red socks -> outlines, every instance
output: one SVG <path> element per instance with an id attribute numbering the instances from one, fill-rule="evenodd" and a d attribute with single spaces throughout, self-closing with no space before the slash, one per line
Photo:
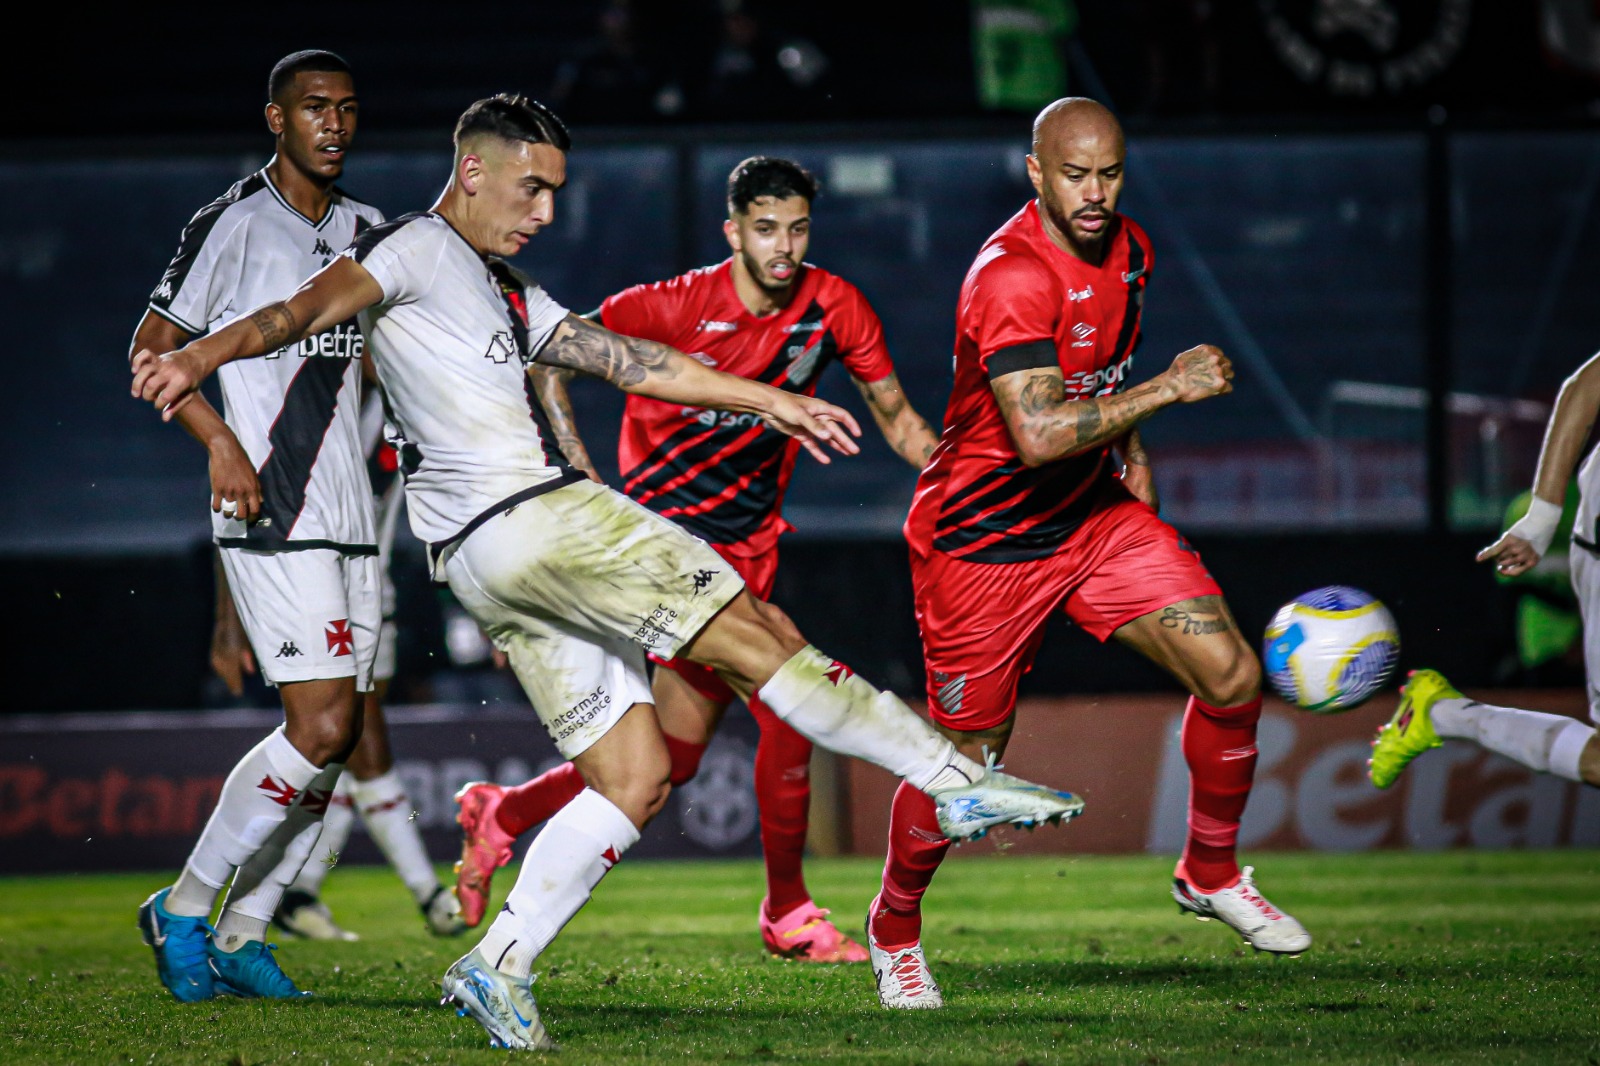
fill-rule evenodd
<path id="1" fill-rule="evenodd" d="M 881 891 L 870 916 L 871 933 L 882 948 L 893 951 L 911 946 L 920 940 L 921 920 L 920 905 L 921 899 L 950 846 L 939 827 L 934 800 L 903 781 L 895 794 L 892 805 L 888 856 L 884 870 Z"/>
<path id="2" fill-rule="evenodd" d="M 1257 759 L 1256 732 L 1261 709 L 1261 697 L 1231 708 L 1214 708 L 1191 696 L 1182 724 L 1182 748 L 1190 773 L 1189 833 L 1180 866 L 1189 881 L 1204 891 L 1216 891 L 1234 885 L 1241 874 L 1236 859 L 1236 842 L 1240 822 L 1251 787 Z"/>
<path id="3" fill-rule="evenodd" d="M 803 878 L 802 861 L 808 826 L 810 793 L 809 766 L 813 745 L 755 697 L 748 705 L 761 730 L 753 773 L 760 817 L 760 832 L 766 871 L 768 917 L 776 920 L 811 898 Z"/>
<path id="4" fill-rule="evenodd" d="M 574 799 L 587 785 L 573 763 L 565 763 L 521 785 L 505 790 L 496 813 L 496 822 L 502 830 L 515 838 L 548 819 Z M 669 735 L 663 735 L 672 761 L 668 779 L 674 787 L 693 779 L 707 746 L 680 740 Z"/>

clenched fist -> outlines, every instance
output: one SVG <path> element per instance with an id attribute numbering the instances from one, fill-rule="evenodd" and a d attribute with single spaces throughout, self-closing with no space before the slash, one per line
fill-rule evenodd
<path id="1" fill-rule="evenodd" d="M 1233 373 L 1231 361 L 1215 346 L 1203 344 L 1180 353 L 1164 375 L 1176 391 L 1176 403 L 1192 403 L 1231 392 Z"/>

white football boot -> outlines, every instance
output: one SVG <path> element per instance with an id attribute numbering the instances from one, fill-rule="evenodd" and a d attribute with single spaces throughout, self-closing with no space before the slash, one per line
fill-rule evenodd
<path id="1" fill-rule="evenodd" d="M 450 966 L 442 981 L 443 1005 L 455 1004 L 458 1016 L 470 1016 L 489 1033 L 491 1047 L 515 1050 L 558 1050 L 558 1046 L 544 1028 L 531 989 L 531 979 L 516 979 L 490 966 L 477 948 Z"/>
<path id="2" fill-rule="evenodd" d="M 290 934 L 312 940 L 355 942 L 360 939 L 359 935 L 340 926 L 333 917 L 328 906 L 317 897 L 301 889 L 289 888 L 285 893 L 274 915 L 273 922 Z"/>
<path id="3" fill-rule="evenodd" d="M 1225 923 L 1239 933 L 1246 943 L 1257 950 L 1278 954 L 1297 955 L 1310 947 L 1313 940 L 1301 923 L 1269 902 L 1255 889 L 1252 866 L 1245 866 L 1239 881 L 1232 887 L 1207 894 L 1175 874 L 1172 893 L 1182 912 L 1192 913 L 1202 922 L 1214 918 Z"/>
<path id="4" fill-rule="evenodd" d="M 980 839 L 997 826 L 1010 825 L 1031 829 L 1041 824 L 1064 823 L 1083 813 L 1084 800 L 1069 792 L 1059 791 L 1001 772 L 990 752 L 981 776 L 970 784 L 928 793 L 935 802 L 940 829 L 947 838 L 958 843 Z"/>
<path id="5" fill-rule="evenodd" d="M 892 952 L 882 949 L 872 934 L 870 916 L 877 903 L 874 899 L 866 927 L 866 937 L 871 965 L 875 978 L 880 1005 L 885 1008 L 918 1010 L 939 1009 L 944 1006 L 941 990 L 929 970 L 920 941 L 910 947 Z"/>

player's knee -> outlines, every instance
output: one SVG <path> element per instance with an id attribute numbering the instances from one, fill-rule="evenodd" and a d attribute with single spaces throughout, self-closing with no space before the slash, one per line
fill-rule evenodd
<path id="1" fill-rule="evenodd" d="M 741 678 L 756 688 L 806 645 L 804 637 L 781 609 L 748 595 L 740 595 L 681 654 L 722 674 Z"/>
<path id="2" fill-rule="evenodd" d="M 1203 676 L 1196 679 L 1195 694 L 1200 700 L 1214 708 L 1234 708 L 1253 702 L 1260 692 L 1261 670 L 1258 658 L 1242 641 L 1236 641 L 1230 647 L 1229 651 L 1217 657 Z"/>
<path id="3" fill-rule="evenodd" d="M 336 762 L 342 763 L 347 761 L 358 745 L 363 730 L 360 716 L 341 713 L 335 708 L 327 708 L 323 713 L 304 716 L 287 730 L 292 744 L 314 765 L 323 766 Z"/>

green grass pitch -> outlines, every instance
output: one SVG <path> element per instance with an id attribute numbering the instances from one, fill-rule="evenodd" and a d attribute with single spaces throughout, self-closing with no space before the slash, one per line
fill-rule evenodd
<path id="1" fill-rule="evenodd" d="M 942 1013 L 889 1013 L 878 1008 L 868 967 L 814 967 L 768 959 L 760 950 L 753 917 L 763 889 L 757 862 L 622 864 L 540 962 L 535 991 L 565 1063 L 673 1062 L 1086 1063 L 1594 1063 L 1600 1059 L 1600 860 L 1598 852 L 1261 856 L 1261 888 L 1305 921 L 1318 943 L 1298 960 L 1253 954 L 1223 926 L 1180 916 L 1166 895 L 1170 862 L 1151 858 L 1020 858 L 979 845 L 980 857 L 946 865 L 929 900 L 926 944 L 949 1005 Z M 477 1025 L 438 1005 L 438 978 L 470 940 L 441 942 L 427 937 L 405 891 L 386 869 L 335 870 L 325 894 L 339 919 L 365 937 L 355 945 L 280 941 L 284 968 L 317 998 L 297 1004 L 221 1000 L 186 1006 L 169 1000 L 133 925 L 136 905 L 163 882 L 159 874 L 0 879 L 0 1062 L 274 1064 L 503 1062 Z M 811 888 L 845 928 L 855 931 L 877 882 L 874 860 L 833 860 L 809 865 Z"/>

